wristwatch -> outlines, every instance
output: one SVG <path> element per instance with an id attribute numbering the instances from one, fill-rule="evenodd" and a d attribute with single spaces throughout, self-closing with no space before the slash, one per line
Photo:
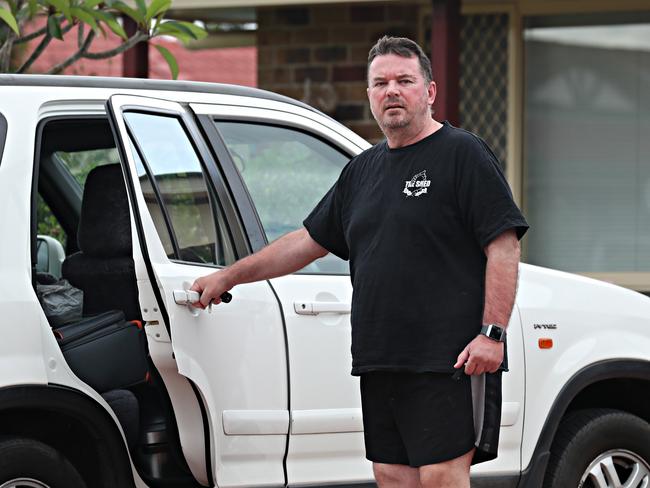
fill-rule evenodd
<path id="1" fill-rule="evenodd" d="M 496 324 L 488 324 L 482 326 L 480 334 L 484 335 L 493 340 L 499 342 L 504 342 L 506 337 L 506 329 L 503 327 Z"/>

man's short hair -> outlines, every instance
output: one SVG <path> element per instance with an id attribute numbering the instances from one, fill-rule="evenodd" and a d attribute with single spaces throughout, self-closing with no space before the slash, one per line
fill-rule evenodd
<path id="1" fill-rule="evenodd" d="M 417 43 L 405 37 L 382 36 L 369 51 L 368 62 L 367 67 L 368 71 L 373 60 L 378 56 L 393 54 L 407 58 L 416 57 L 419 62 L 421 71 L 427 85 L 433 80 L 431 64 L 429 59 Z"/>

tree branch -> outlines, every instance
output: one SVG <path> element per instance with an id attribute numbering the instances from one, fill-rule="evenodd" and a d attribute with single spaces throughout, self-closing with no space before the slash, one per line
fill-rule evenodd
<path id="1" fill-rule="evenodd" d="M 83 54 L 83 57 L 89 59 L 104 59 L 112 57 L 125 51 L 129 49 L 135 45 L 139 42 L 149 39 L 148 35 L 141 32 L 138 32 L 122 44 L 117 47 L 113 49 L 101 52 L 96 52 L 92 53 L 88 52 Z"/>
<path id="2" fill-rule="evenodd" d="M 39 37 L 47 32 L 47 26 L 44 27 L 35 31 L 31 33 L 18 38 L 14 40 L 14 44 L 18 44 L 30 41 Z"/>
<path id="3" fill-rule="evenodd" d="M 77 42 L 79 50 L 82 46 L 84 37 L 84 24 L 79 22 L 77 36 Z"/>
<path id="4" fill-rule="evenodd" d="M 84 56 L 85 53 L 94 39 L 95 35 L 94 31 L 91 30 L 87 36 L 83 44 L 76 53 L 67 58 L 67 59 L 56 65 L 46 72 L 46 74 L 58 74 L 66 68 Z"/>
<path id="5" fill-rule="evenodd" d="M 4 38 L 4 42 L 0 48 L 0 72 L 8 72 L 10 67 L 11 61 L 11 54 L 13 47 L 14 41 L 16 36 L 13 30 L 6 24 L 0 27 L 0 32 L 2 32 L 2 38 Z"/>
<path id="6" fill-rule="evenodd" d="M 42 35 L 47 33 L 47 24 L 44 27 L 24 36 L 15 39 L 13 44 L 18 44 L 28 42 L 41 36 Z M 74 27 L 74 23 L 69 23 L 64 27 L 62 29 L 62 33 L 65 34 Z M 62 16 L 58 17 L 59 22 L 65 18 Z"/>
<path id="7" fill-rule="evenodd" d="M 52 39 L 52 37 L 48 32 L 43 38 L 26 61 L 17 69 L 16 73 L 20 74 L 25 72 L 34 62 L 42 53 Z"/>

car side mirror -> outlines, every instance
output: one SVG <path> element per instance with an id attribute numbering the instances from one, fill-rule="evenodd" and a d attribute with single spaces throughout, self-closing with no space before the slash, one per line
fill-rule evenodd
<path id="1" fill-rule="evenodd" d="M 37 272 L 43 272 L 51 274 L 57 278 L 61 278 L 61 270 L 62 264 L 65 258 L 65 252 L 61 243 L 52 237 L 43 235 L 37 235 L 37 261 L 36 268 Z"/>

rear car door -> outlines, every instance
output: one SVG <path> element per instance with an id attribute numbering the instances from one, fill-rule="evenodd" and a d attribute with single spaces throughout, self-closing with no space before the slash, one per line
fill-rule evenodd
<path id="1" fill-rule="evenodd" d="M 372 479 L 371 466 L 365 458 L 358 378 L 351 376 L 350 340 L 350 307 L 352 291 L 348 263 L 328 254 L 295 274 L 270 280 L 282 306 L 287 330 L 291 401 L 291 426 L 286 465 L 289 485 L 366 481 Z M 224 151 L 223 161 L 231 161 L 233 179 L 240 178 L 263 232 L 263 244 L 301 227 L 303 220 L 336 180 L 345 164 L 368 144 L 350 131 L 322 115 L 305 108 L 283 103 L 266 101 L 263 107 L 222 105 L 190 104 L 216 151 Z"/>
<path id="2" fill-rule="evenodd" d="M 113 95 L 106 104 L 126 172 L 131 206 L 138 225 L 136 230 L 140 248 L 134 251 L 138 280 L 150 281 L 158 306 L 143 311 L 146 326 L 163 327 L 160 336 L 170 335 L 178 371 L 193 383 L 205 407 L 204 423 L 207 430 L 206 452 L 209 481 L 222 486 L 284 485 L 286 481 L 283 466 L 289 423 L 285 333 L 278 302 L 268 282 L 261 282 L 237 286 L 232 303 L 216 307 L 209 313 L 181 303 L 188 297 L 185 293 L 196 278 L 215 271 L 248 253 L 250 245 L 241 229 L 240 218 L 217 164 L 186 107 L 175 102 L 128 95 Z"/>

